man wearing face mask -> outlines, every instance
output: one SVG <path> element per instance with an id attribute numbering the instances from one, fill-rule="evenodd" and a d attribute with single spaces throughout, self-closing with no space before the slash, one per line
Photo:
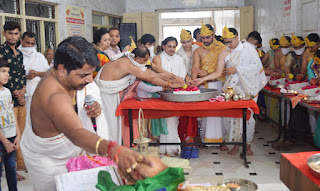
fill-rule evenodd
<path id="1" fill-rule="evenodd" d="M 277 52 L 275 55 L 274 61 L 275 67 L 276 72 L 277 72 L 281 75 L 285 73 L 285 66 L 286 58 L 288 54 L 291 50 L 292 45 L 291 44 L 291 38 L 288 36 L 282 36 L 280 39 L 280 45 L 281 51 Z"/>
<path id="2" fill-rule="evenodd" d="M 300 74 L 300 71 L 302 63 L 302 56 L 305 50 L 305 44 L 304 39 L 300 36 L 296 36 L 293 34 L 292 33 L 291 43 L 293 46 L 293 51 L 290 51 L 286 59 L 285 66 L 285 70 L 286 78 L 295 80 L 297 79 L 297 75 Z M 292 76 L 289 74 L 293 74 L 294 75 L 292 79 Z"/>
<path id="3" fill-rule="evenodd" d="M 152 60 L 155 56 L 154 49 L 155 41 L 155 37 L 153 35 L 149 34 L 144 34 L 141 38 L 140 40 L 141 44 L 146 46 L 148 49 L 150 53 L 150 60 Z"/>
<path id="4" fill-rule="evenodd" d="M 24 68 L 26 72 L 26 76 L 27 80 L 26 85 L 26 112 L 29 113 L 31 104 L 32 96 L 37 86 L 41 79 L 41 78 L 50 67 L 49 66 L 46 59 L 41 53 L 37 52 L 36 47 L 36 43 L 35 34 L 31 32 L 25 32 L 20 40 L 21 44 L 18 48 L 22 53 L 23 55 L 23 62 Z"/>
<path id="5" fill-rule="evenodd" d="M 306 50 L 303 55 L 302 62 L 301 70 L 300 71 L 300 75 L 305 78 L 308 78 L 307 73 L 307 66 L 312 63 L 309 61 L 313 60 L 315 52 L 319 49 L 320 45 L 320 39 L 319 35 L 315 33 L 312 33 L 305 37 Z"/>
<path id="6" fill-rule="evenodd" d="M 187 74 L 185 78 L 187 82 L 191 80 L 191 76 L 193 61 L 193 54 L 198 47 L 200 47 L 196 44 L 193 44 L 193 40 L 190 32 L 191 31 L 182 29 L 180 35 L 180 41 L 182 45 L 178 51 L 177 50 L 177 55 L 181 56 L 183 59 L 187 72 Z M 196 117 L 192 117 L 182 116 L 179 120 L 179 126 L 178 128 L 179 134 L 181 141 L 186 142 L 192 142 L 193 140 L 193 136 L 194 138 L 197 134 L 198 127 Z"/>
<path id="7" fill-rule="evenodd" d="M 255 31 L 251 31 L 253 32 L 250 32 L 246 40 L 248 42 L 253 45 L 256 50 L 259 44 L 260 45 L 262 43 L 262 39 L 259 32 Z"/>

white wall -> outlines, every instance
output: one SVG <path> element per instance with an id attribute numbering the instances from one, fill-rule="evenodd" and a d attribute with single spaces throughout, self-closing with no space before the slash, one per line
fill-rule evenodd
<path id="1" fill-rule="evenodd" d="M 154 12 L 155 10 L 164 9 L 197 9 L 201 8 L 230 7 L 240 7 L 244 6 L 244 1 L 246 0 L 126 0 L 126 12 Z"/>
<path id="2" fill-rule="evenodd" d="M 92 42 L 93 37 L 92 30 L 92 10 L 96 11 L 101 12 L 122 16 L 123 12 L 125 12 L 126 0 L 72 0 L 42 0 L 44 1 L 52 3 L 58 4 L 59 29 L 59 35 L 60 41 L 61 41 L 67 37 L 66 28 L 66 17 L 65 13 L 66 9 L 65 7 L 66 5 L 75 6 L 81 7 L 85 9 L 85 21 L 86 29 L 85 33 L 86 35 L 86 39 L 90 42 Z"/>
<path id="3" fill-rule="evenodd" d="M 245 6 L 253 5 L 255 9 L 255 29 L 261 34 L 263 41 L 263 47 L 269 47 L 268 43 L 269 39 L 274 38 L 280 38 L 284 32 L 287 35 L 291 36 L 291 33 L 295 33 L 295 35 L 306 36 L 310 33 L 314 32 L 319 34 L 320 30 L 320 16 L 318 11 L 320 7 L 319 0 L 291 0 L 291 16 L 284 17 L 284 0 L 245 0 Z"/>

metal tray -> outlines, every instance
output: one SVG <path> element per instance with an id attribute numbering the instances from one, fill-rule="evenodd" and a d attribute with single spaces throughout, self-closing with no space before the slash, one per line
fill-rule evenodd
<path id="1" fill-rule="evenodd" d="M 320 153 L 313 155 L 312 156 L 308 158 L 307 163 L 308 166 L 312 175 L 314 175 L 316 178 L 320 179 L 320 174 L 318 169 L 318 173 L 317 171 L 313 169 L 313 167 L 312 163 L 316 165 L 320 165 Z"/>
<path id="2" fill-rule="evenodd" d="M 310 96 L 303 98 L 301 101 L 305 103 L 312 104 L 320 104 L 320 101 L 316 100 L 316 97 L 314 96 Z"/>
<path id="3" fill-rule="evenodd" d="M 220 180 L 217 184 L 217 186 L 226 186 L 226 183 L 231 182 L 235 182 L 240 183 L 240 189 L 235 189 L 238 191 L 238 190 L 241 191 L 256 191 L 258 188 L 257 184 L 251 181 L 245 179 L 241 179 L 231 178 L 233 179 L 228 179 Z M 232 188 L 231 190 L 233 190 Z"/>
<path id="4" fill-rule="evenodd" d="M 218 94 L 219 93 L 217 89 L 211 89 L 199 88 L 199 89 L 201 93 L 197 94 L 173 94 L 173 90 L 159 92 L 160 96 L 160 98 L 167 101 L 178 102 L 192 102 L 203 101 L 207 101 L 212 98 L 216 97 Z"/>

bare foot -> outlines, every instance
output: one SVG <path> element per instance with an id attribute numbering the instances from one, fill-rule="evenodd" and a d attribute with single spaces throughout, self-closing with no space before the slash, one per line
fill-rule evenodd
<path id="1" fill-rule="evenodd" d="M 228 151 L 228 154 L 232 155 L 236 154 L 239 150 L 239 146 L 237 145 L 235 145 L 232 150 Z"/>
<path id="2" fill-rule="evenodd" d="M 26 171 L 26 167 L 17 167 L 17 169 L 15 170 L 20 171 Z"/>
<path id="3" fill-rule="evenodd" d="M 223 151 L 228 151 L 230 149 L 225 145 L 220 145 L 220 150 Z"/>
<path id="4" fill-rule="evenodd" d="M 247 156 L 252 156 L 254 154 L 252 150 L 251 149 L 251 145 L 249 144 L 247 144 L 247 153 L 246 151 Z"/>
<path id="5" fill-rule="evenodd" d="M 18 173 L 16 173 L 17 179 L 17 181 L 21 181 L 26 179 L 26 178 Z"/>

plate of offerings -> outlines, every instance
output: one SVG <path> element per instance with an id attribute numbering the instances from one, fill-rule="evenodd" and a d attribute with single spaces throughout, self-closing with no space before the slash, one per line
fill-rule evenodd
<path id="1" fill-rule="evenodd" d="M 256 191 L 258 188 L 257 184 L 251 181 L 243 179 L 238 179 L 234 178 L 232 179 L 228 179 L 220 180 L 217 184 L 217 186 L 224 186 L 228 187 L 231 191 Z"/>
<path id="2" fill-rule="evenodd" d="M 178 102 L 192 102 L 203 101 L 207 101 L 212 98 L 216 97 L 218 94 L 219 93 L 217 89 L 209 89 L 193 87 L 188 88 L 184 89 L 181 88 L 167 91 L 163 91 L 159 92 L 160 96 L 160 98 L 167 101 Z"/>
<path id="3" fill-rule="evenodd" d="M 310 173 L 316 177 L 316 178 L 320 179 L 320 153 L 313 155 L 312 156 L 308 158 L 307 163 L 308 166 L 310 170 Z"/>
<path id="4" fill-rule="evenodd" d="M 300 93 L 298 91 L 292 90 L 286 90 L 286 92 L 282 92 L 280 91 L 282 95 L 287 96 L 296 96 Z"/>
<path id="5" fill-rule="evenodd" d="M 320 104 L 320 97 L 318 96 L 306 96 L 308 97 L 304 97 L 302 100 L 302 102 L 312 104 Z"/>

